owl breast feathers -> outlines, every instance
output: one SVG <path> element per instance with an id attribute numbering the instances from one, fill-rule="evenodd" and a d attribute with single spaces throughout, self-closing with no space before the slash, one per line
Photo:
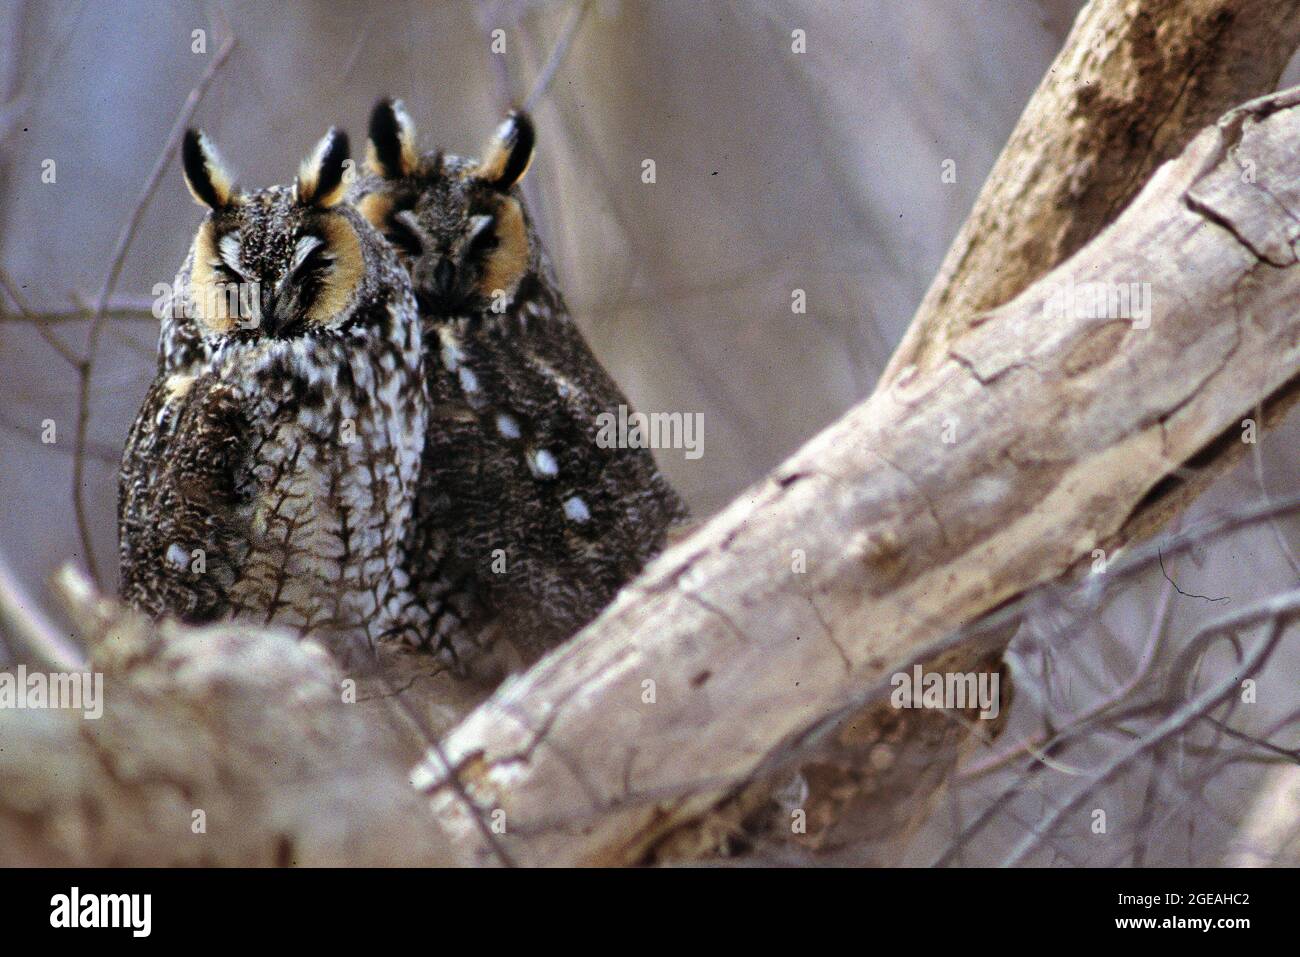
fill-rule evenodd
<path id="1" fill-rule="evenodd" d="M 232 615 L 313 630 L 361 633 L 374 640 L 398 627 L 406 587 L 401 564 L 426 427 L 421 331 L 409 283 L 388 246 L 341 197 L 347 138 L 332 130 L 305 161 L 293 188 L 275 187 L 247 194 L 237 191 L 202 133 L 187 135 L 183 157 L 187 181 L 196 198 L 209 207 L 177 282 L 173 309 L 163 323 L 158 371 L 128 439 L 123 462 L 119 509 L 123 596 L 146 611 L 197 622 Z"/>
<path id="2" fill-rule="evenodd" d="M 662 546 L 669 527 L 687 511 L 646 450 L 598 444 L 597 417 L 629 405 L 568 314 L 517 186 L 532 161 L 534 133 L 527 116 L 511 114 L 478 161 L 416 150 L 414 128 L 400 103 L 382 101 L 372 114 L 366 173 L 342 193 L 346 140 L 332 131 L 304 163 L 294 187 L 239 194 L 201 133 L 186 139 L 185 170 L 192 193 L 210 209 L 177 281 L 187 307 L 163 322 L 158 372 L 128 441 L 123 465 L 120 517 L 124 596 L 149 612 L 199 620 L 229 615 L 405 642 L 467 663 L 501 634 L 531 655 L 562 639 L 595 616 Z"/>

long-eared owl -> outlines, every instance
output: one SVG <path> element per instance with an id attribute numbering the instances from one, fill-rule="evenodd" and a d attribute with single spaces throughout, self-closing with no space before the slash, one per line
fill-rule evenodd
<path id="1" fill-rule="evenodd" d="M 171 308 L 162 323 L 157 373 L 128 437 L 122 465 L 118 508 L 122 596 L 143 611 L 198 622 L 232 615 L 314 631 L 359 635 L 375 640 L 396 629 L 410 605 L 402 559 L 427 425 L 421 329 L 409 279 L 386 241 L 344 200 L 347 136 L 332 129 L 303 163 L 294 184 L 245 193 L 236 188 L 204 134 L 191 130 L 182 142 L 185 180 L 195 199 L 208 210 L 175 283 Z"/>
<path id="2" fill-rule="evenodd" d="M 616 412 L 629 401 L 592 353 L 566 307 L 518 187 L 533 158 L 534 128 L 526 115 L 511 113 L 478 160 L 417 151 L 415 129 L 400 102 L 380 101 L 371 117 L 366 172 L 348 192 L 353 204 L 388 238 L 411 275 L 422 321 L 431 406 L 417 502 L 411 567 L 428 607 L 446 607 L 438 590 L 452 587 L 452 612 L 421 636 L 422 643 L 464 655 L 482 633 L 504 634 L 528 654 L 567 636 L 596 615 L 663 545 L 667 529 L 687 515 L 682 501 L 662 476 L 649 450 L 601 446 L 597 441 L 599 414 Z M 495 628 L 477 633 L 456 604 L 466 596 L 495 622 Z"/>

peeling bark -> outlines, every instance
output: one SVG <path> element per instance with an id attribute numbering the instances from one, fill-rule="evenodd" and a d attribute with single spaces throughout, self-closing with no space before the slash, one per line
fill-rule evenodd
<path id="1" fill-rule="evenodd" d="M 1214 0 L 1192 2 L 1096 0 L 1083 9 L 1065 45 L 1023 114 L 878 385 L 878 390 L 948 357 L 962 361 L 961 354 L 948 347 L 980 321 L 980 313 L 1009 301 L 1045 272 L 1057 266 L 1111 223 L 1159 164 L 1175 156 L 1201 127 L 1235 104 L 1273 90 L 1300 40 L 1300 3 Z M 1196 469 L 1184 469 L 1149 498 L 1107 548 L 1146 537 L 1166 524 L 1240 457 L 1244 445 L 1226 441 L 1197 458 Z M 893 821 L 893 838 L 870 842 L 880 860 L 893 860 L 939 794 L 925 776 L 917 775 L 908 800 L 876 805 L 877 817 Z M 896 760 L 901 766 L 951 769 L 972 742 L 952 733 L 935 746 L 923 739 L 898 742 Z M 861 753 L 832 741 L 820 750 L 820 762 L 847 769 L 861 764 Z M 1108 351 L 1118 330 L 1112 325 L 1071 357 L 1076 366 Z M 846 725 L 873 727 L 888 719 L 878 708 L 847 718 Z M 1273 424 L 1291 403 L 1281 395 L 1264 407 L 1265 425 Z"/>

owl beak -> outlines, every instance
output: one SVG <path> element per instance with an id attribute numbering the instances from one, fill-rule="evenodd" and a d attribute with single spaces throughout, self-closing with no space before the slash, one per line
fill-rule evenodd
<path id="1" fill-rule="evenodd" d="M 273 291 L 268 291 L 263 298 L 261 317 L 261 330 L 264 335 L 275 335 L 279 322 L 280 297 Z"/>
<path id="2" fill-rule="evenodd" d="M 458 274 L 455 264 L 443 255 L 421 257 L 411 275 L 421 308 L 431 311 L 447 307 L 456 300 Z"/>
<path id="3" fill-rule="evenodd" d="M 434 269 L 434 289 L 439 298 L 444 300 L 449 299 L 453 291 L 456 277 L 456 268 L 448 259 L 442 258 Z"/>
<path id="4" fill-rule="evenodd" d="M 263 335 L 276 338 L 283 337 L 295 323 L 297 310 L 297 296 L 281 292 L 271 291 L 265 296 L 262 307 L 261 330 Z"/>

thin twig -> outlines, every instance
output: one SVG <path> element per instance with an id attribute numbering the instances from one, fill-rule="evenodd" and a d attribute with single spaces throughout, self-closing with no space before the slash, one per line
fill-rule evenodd
<path id="1" fill-rule="evenodd" d="M 8 637 L 20 647 L 29 652 L 34 660 L 44 666 L 63 671 L 75 671 L 85 667 L 86 656 L 73 644 L 64 638 L 63 634 L 44 614 L 37 603 L 31 599 L 7 563 L 4 554 L 0 551 L 0 623 L 5 624 Z"/>
<path id="2" fill-rule="evenodd" d="M 968 781 L 988 774 L 1027 752 L 1037 759 L 1046 764 L 1053 764 L 1046 756 L 1055 745 L 1065 740 L 1075 728 L 1088 726 L 1117 703 L 1122 701 L 1144 684 L 1154 665 L 1167 630 L 1171 596 L 1174 592 L 1173 583 L 1166 580 L 1163 584 L 1157 607 L 1143 652 L 1131 677 L 1097 705 L 1069 719 L 1068 725 L 1060 731 L 1041 733 L 1019 743 L 1006 751 L 978 762 L 957 775 L 958 781 Z"/>
<path id="3" fill-rule="evenodd" d="M 1199 800 L 1202 812 L 1207 808 L 1214 810 L 1213 805 L 1205 798 L 1204 791 L 1210 782 L 1225 770 L 1235 764 L 1244 763 L 1256 763 L 1252 755 L 1239 752 L 1221 753 L 1210 755 L 1218 759 L 1207 762 L 1205 768 L 1193 778 L 1183 781 L 1177 797 L 1169 800 L 1163 814 L 1153 820 L 1150 826 L 1152 832 L 1157 831 L 1173 821 L 1194 801 Z M 1294 710 L 1264 730 L 1264 738 L 1270 737 L 1295 721 L 1297 714 Z M 1216 811 L 1216 815 L 1224 823 L 1235 829 L 1237 823 Z M 1294 763 L 1295 757 L 1274 758 L 1274 763 Z M 1259 739 L 1243 736 L 1254 747 L 1259 747 L 1262 743 Z M 1189 815 L 1189 825 L 1194 823 L 1198 815 Z M 1202 720 L 1214 720 L 1212 715 L 1200 715 Z"/>
<path id="4" fill-rule="evenodd" d="M 74 451 L 56 443 L 43 442 L 40 430 L 13 420 L 0 413 L 0 427 L 26 439 L 46 450 L 71 456 Z M 121 456 L 121 449 L 106 443 L 92 441 L 87 443 L 86 454 L 93 459 L 115 467 L 120 466 Z"/>
<path id="5" fill-rule="evenodd" d="M 39 335 L 63 358 L 75 369 L 80 369 L 84 361 L 68 346 L 43 324 L 34 323 Z M 29 306 L 20 294 L 17 285 L 2 267 L 0 267 L 0 283 L 17 308 L 23 321 L 34 322 L 34 315 Z"/>
<path id="6" fill-rule="evenodd" d="M 487 38 L 483 48 L 488 51 L 489 61 L 492 66 L 498 104 L 498 108 L 502 111 L 508 110 L 514 102 L 509 62 L 506 57 L 491 50 L 491 33 L 504 5 L 501 1 L 491 5 L 483 4 L 478 9 L 486 12 L 478 19 Z"/>
<path id="7" fill-rule="evenodd" d="M 354 42 L 339 74 L 339 82 L 345 84 L 349 81 L 358 61 L 361 52 L 371 33 L 374 22 L 371 18 L 366 23 Z"/>
<path id="8" fill-rule="evenodd" d="M 84 322 L 88 322 L 88 311 L 85 307 L 58 309 L 33 310 L 29 307 L 27 311 L 20 309 L 14 313 L 0 308 L 0 323 L 43 325 L 57 325 Z M 132 298 L 117 298 L 110 302 L 106 311 L 109 318 L 115 321 L 133 321 L 154 323 L 158 321 L 149 305 L 143 304 Z"/>
<path id="9" fill-rule="evenodd" d="M 457 771 L 451 766 L 437 736 L 427 724 L 414 706 L 403 697 L 400 689 L 394 689 L 386 678 L 381 678 L 380 683 L 387 691 L 385 698 L 396 702 L 419 732 L 434 755 L 440 767 L 447 770 L 449 783 L 457 798 L 462 802 L 484 840 L 504 866 L 513 868 L 517 865 L 494 831 L 484 819 L 480 808 L 469 794 Z"/>
<path id="10" fill-rule="evenodd" d="M 0 114 L 0 143 L 7 139 L 12 130 L 46 84 L 65 51 L 69 48 L 71 39 L 80 23 L 86 5 L 84 0 L 60 27 L 57 35 L 53 41 L 40 44 L 47 53 L 46 62 L 34 71 L 27 74 L 23 84 L 14 85 L 12 78 L 4 82 L 6 89 L 3 96 L 4 109 Z M 13 16 L 12 29 L 9 33 L 13 48 L 5 60 L 12 63 L 15 73 L 20 72 L 20 61 L 17 48 L 21 45 L 22 39 L 18 27 L 24 16 L 23 10 L 15 10 Z M 17 89 L 26 84 L 27 89 L 20 94 Z"/>
<path id="11" fill-rule="evenodd" d="M 532 113 L 541 99 L 547 92 L 556 73 L 566 57 L 572 43 L 592 4 L 592 0 L 581 0 L 571 7 L 558 39 L 523 105 L 523 110 L 528 113 Z"/>
<path id="12" fill-rule="evenodd" d="M 1269 623 L 1269 633 L 1227 676 L 1177 711 L 1103 765 L 1066 801 L 1058 806 L 1013 848 L 1001 864 L 1006 867 L 1019 865 L 1033 851 L 1099 786 L 1107 782 L 1141 755 L 1167 740 L 1201 717 L 1236 691 L 1242 679 L 1251 674 L 1276 646 L 1289 622 L 1300 614 L 1300 590 L 1293 590 L 1212 622 L 1200 631 L 1200 635 L 1211 635 L 1250 626 L 1266 619 Z"/>
<path id="13" fill-rule="evenodd" d="M 119 236 L 110 263 L 110 268 L 91 315 L 84 364 L 79 368 L 76 438 L 73 466 L 73 502 L 76 522 L 87 569 L 96 586 L 100 584 L 83 494 L 86 439 L 89 416 L 89 396 L 93 367 L 109 302 L 124 267 L 126 257 L 148 205 L 159 185 L 165 171 L 179 147 L 182 136 L 203 96 L 236 45 L 236 39 L 232 34 L 220 46 L 182 106 L 162 150 L 148 176 L 130 216 Z"/>
<path id="14" fill-rule="evenodd" d="M 1194 593 L 1186 592 L 1173 581 L 1165 567 L 1162 555 L 1157 551 L 1157 557 L 1162 574 L 1166 580 L 1170 583 L 1179 594 L 1185 597 L 1199 598 L 1209 602 L 1214 603 L 1227 600 L 1227 596 L 1213 597 Z"/>
<path id="15" fill-rule="evenodd" d="M 1268 523 L 1277 545 L 1289 564 L 1298 581 L 1300 581 L 1300 562 L 1280 528 L 1276 518 L 1271 518 Z M 1252 457 L 1254 472 L 1261 496 L 1265 503 L 1270 503 L 1270 498 L 1264 474 L 1261 447 L 1257 436 L 1252 448 Z M 1257 406 L 1255 412 L 1256 429 L 1262 428 L 1263 418 L 1263 406 Z"/>
<path id="16" fill-rule="evenodd" d="M 1102 599 L 1122 583 L 1134 579 L 1161 558 L 1179 554 L 1206 540 L 1266 521 L 1270 517 L 1300 512 L 1300 493 L 1263 504 L 1256 504 L 1211 516 L 1197 525 L 1166 537 L 1163 541 L 1152 542 L 1118 554 L 1111 562 L 1105 574 L 1088 578 L 1082 587 L 1089 611 L 1098 607 Z M 954 631 L 927 648 L 923 656 L 928 658 L 957 647 L 999 634 L 1002 630 L 1026 618 L 1028 604 L 1039 594 L 1035 588 L 1000 609 Z M 1084 611 L 1080 610 L 1072 617 L 1071 626 L 1083 619 Z M 1049 582 L 1039 588 L 1064 587 Z M 869 694 L 882 691 L 874 688 Z"/>
<path id="17" fill-rule="evenodd" d="M 147 346 L 130 337 L 114 322 L 106 322 L 106 329 L 118 342 L 123 344 L 151 363 L 157 358 L 156 341 L 154 346 Z M 83 318 L 90 316 L 90 307 L 85 298 L 76 292 L 70 292 L 69 297 L 74 304 L 79 307 Z M 110 307 L 106 313 L 110 316 L 114 315 L 114 310 Z M 150 312 L 150 319 L 154 318 Z"/>

